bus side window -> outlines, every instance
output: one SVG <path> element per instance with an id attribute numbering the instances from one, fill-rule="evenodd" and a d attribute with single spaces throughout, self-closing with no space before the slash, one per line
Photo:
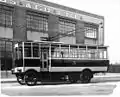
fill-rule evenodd
<path id="1" fill-rule="evenodd" d="M 25 43 L 24 52 L 25 50 L 24 54 L 26 55 L 23 56 L 28 57 L 32 57 L 31 52 L 31 44 L 29 43 Z"/>
<path id="2" fill-rule="evenodd" d="M 35 44 L 34 42 L 33 47 L 33 57 L 39 57 L 40 56 L 39 52 L 40 54 L 39 49 L 39 44 Z"/>
<path id="3" fill-rule="evenodd" d="M 29 48 L 25 48 L 25 57 L 31 57 L 31 49 Z"/>
<path id="4" fill-rule="evenodd" d="M 33 57 L 39 57 L 39 49 L 37 48 L 33 48 Z"/>

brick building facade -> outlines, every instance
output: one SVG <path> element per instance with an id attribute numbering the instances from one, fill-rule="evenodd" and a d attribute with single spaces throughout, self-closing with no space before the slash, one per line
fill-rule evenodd
<path id="1" fill-rule="evenodd" d="M 104 45 L 104 17 L 75 9 L 60 5 L 41 0 L 0 0 L 0 60 L 1 68 L 3 69 L 5 68 L 10 69 L 12 66 L 12 56 L 13 46 L 12 41 L 15 40 L 27 41 L 40 40 L 44 37 L 54 37 L 53 40 L 63 42 L 69 44 L 80 44 L 99 45 Z"/>

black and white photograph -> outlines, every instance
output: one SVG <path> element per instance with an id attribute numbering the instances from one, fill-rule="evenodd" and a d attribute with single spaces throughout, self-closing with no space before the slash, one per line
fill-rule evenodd
<path id="1" fill-rule="evenodd" d="M 0 70 L 0 93 L 1 97 L 18 96 L 105 96 L 117 97 L 120 96 L 120 37 L 120 0 L 0 0 Z"/>

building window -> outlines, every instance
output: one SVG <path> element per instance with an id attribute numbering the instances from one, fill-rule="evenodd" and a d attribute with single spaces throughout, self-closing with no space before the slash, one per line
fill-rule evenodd
<path id="1" fill-rule="evenodd" d="M 59 21 L 59 32 L 62 34 L 75 35 L 75 29 L 76 23 L 73 21 L 60 18 Z"/>
<path id="2" fill-rule="evenodd" d="M 85 37 L 90 38 L 97 38 L 98 26 L 93 24 L 85 23 L 84 28 L 85 33 Z"/>
<path id="3" fill-rule="evenodd" d="M 85 44 L 94 44 L 92 45 L 97 44 L 98 40 L 97 42 L 97 39 L 90 38 L 86 38 L 85 40 Z"/>
<path id="4" fill-rule="evenodd" d="M 7 6 L 1 5 L 0 6 L 0 25 L 2 25 L 6 27 L 11 27 L 12 26 L 13 12 L 13 8 Z"/>
<path id="5" fill-rule="evenodd" d="M 43 31 L 41 32 L 45 31 L 48 31 L 48 19 L 47 15 L 40 14 L 29 12 L 27 14 L 27 28 L 31 30 Z"/>
<path id="6" fill-rule="evenodd" d="M 3 39 L 4 40 L 0 39 L 0 58 L 1 70 L 11 70 L 12 66 L 13 50 L 12 52 L 12 42 L 8 40 L 9 41 L 7 41 Z"/>

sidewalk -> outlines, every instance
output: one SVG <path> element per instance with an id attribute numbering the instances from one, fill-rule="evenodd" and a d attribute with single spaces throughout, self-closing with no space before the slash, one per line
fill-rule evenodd
<path id="1" fill-rule="evenodd" d="M 94 75 L 94 77 L 120 77 L 120 73 L 107 73 L 103 74 L 99 73 L 101 74 Z"/>
<path id="2" fill-rule="evenodd" d="M 108 73 L 104 74 L 94 75 L 94 78 L 100 78 L 98 77 L 102 78 L 115 77 L 119 77 L 120 79 L 120 73 Z M 0 79 L 1 83 L 12 83 L 17 82 L 17 78 L 15 77 L 11 78 L 2 78 Z"/>
<path id="3" fill-rule="evenodd" d="M 0 81 L 2 83 L 12 83 L 17 82 L 17 79 L 15 78 L 1 78 Z"/>
<path id="4" fill-rule="evenodd" d="M 8 72 L 4 71 L 0 71 L 1 75 L 0 80 L 1 83 L 12 83 L 17 82 L 16 76 L 11 73 L 11 71 L 6 71 Z"/>

